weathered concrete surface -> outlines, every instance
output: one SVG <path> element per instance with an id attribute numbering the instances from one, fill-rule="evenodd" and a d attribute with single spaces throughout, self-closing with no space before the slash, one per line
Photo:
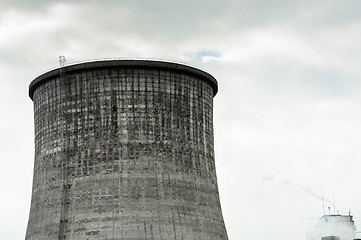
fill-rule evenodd
<path id="1" fill-rule="evenodd" d="M 34 102 L 35 122 L 35 160 L 31 208 L 26 239 L 173 239 L 228 239 L 220 206 L 214 161 L 213 138 L 213 121 L 212 117 L 213 97 L 217 90 L 217 84 L 214 78 L 208 74 L 196 69 L 177 64 L 149 61 L 135 61 L 131 64 L 125 64 L 125 61 L 97 62 L 71 66 L 49 72 L 34 80 L 30 87 L 30 95 Z"/>

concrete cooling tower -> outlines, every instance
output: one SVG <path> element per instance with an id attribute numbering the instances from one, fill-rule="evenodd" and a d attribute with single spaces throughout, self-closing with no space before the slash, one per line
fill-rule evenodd
<path id="1" fill-rule="evenodd" d="M 26 236 L 27 240 L 90 239 L 134 240 L 149 239 L 181 239 L 185 240 L 228 239 L 220 206 L 214 158 L 213 121 L 213 98 L 217 92 L 217 83 L 214 77 L 198 69 L 176 63 L 142 60 L 105 60 L 88 62 L 65 66 L 47 72 L 32 81 L 29 88 L 29 94 L 34 103 L 35 127 L 35 159 L 31 207 Z"/>

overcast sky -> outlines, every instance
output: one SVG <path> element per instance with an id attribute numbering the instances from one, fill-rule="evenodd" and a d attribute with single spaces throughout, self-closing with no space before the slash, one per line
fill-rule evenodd
<path id="1" fill-rule="evenodd" d="M 24 239 L 30 207 L 34 156 L 33 107 L 27 92 L 29 83 L 38 75 L 59 65 L 58 56 L 65 55 L 68 63 L 84 60 L 104 58 L 151 58 L 182 62 L 205 70 L 218 80 L 219 91 L 214 100 L 214 114 L 216 165 L 221 202 L 229 239 L 305 240 L 305 232 L 312 219 L 322 216 L 321 188 L 325 197 L 325 207 L 331 206 L 335 192 L 336 209 L 347 215 L 350 209 L 361 232 L 361 12 L 361 0 L 318 0 L 314 1 L 290 0 L 218 0 L 178 1 L 166 0 L 88 1 L 2 0 L 0 4 L 0 173 L 0 239 L 9 240 Z"/>

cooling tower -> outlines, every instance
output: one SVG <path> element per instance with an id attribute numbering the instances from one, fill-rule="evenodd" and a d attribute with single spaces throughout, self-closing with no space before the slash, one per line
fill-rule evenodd
<path id="1" fill-rule="evenodd" d="M 213 98 L 217 91 L 217 83 L 214 77 L 198 69 L 180 64 L 160 61 L 136 60 L 102 60 L 69 65 L 46 72 L 30 83 L 29 94 L 34 103 L 35 135 L 35 160 L 31 206 L 26 238 L 30 240 L 87 239 L 139 240 L 144 239 L 181 239 L 185 240 L 228 239 L 220 206 L 214 158 L 213 119 Z"/>

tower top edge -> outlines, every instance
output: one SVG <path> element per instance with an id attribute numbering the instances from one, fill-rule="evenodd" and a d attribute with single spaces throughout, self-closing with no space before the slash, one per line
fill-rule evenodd
<path id="1" fill-rule="evenodd" d="M 86 70 L 92 69 L 103 68 L 115 67 L 124 68 L 136 68 L 165 69 L 177 72 L 181 72 L 190 74 L 200 78 L 204 80 L 210 84 L 213 90 L 213 96 L 217 95 L 218 89 L 218 84 L 216 79 L 210 74 L 200 69 L 181 63 L 172 62 L 168 61 L 154 60 L 143 60 L 115 59 L 107 60 L 101 59 L 103 60 L 96 60 L 80 62 L 58 67 L 54 69 L 48 71 L 35 78 L 29 85 L 29 96 L 33 101 L 33 96 L 35 91 L 37 87 L 51 79 L 58 76 L 62 73 L 69 73 Z"/>

